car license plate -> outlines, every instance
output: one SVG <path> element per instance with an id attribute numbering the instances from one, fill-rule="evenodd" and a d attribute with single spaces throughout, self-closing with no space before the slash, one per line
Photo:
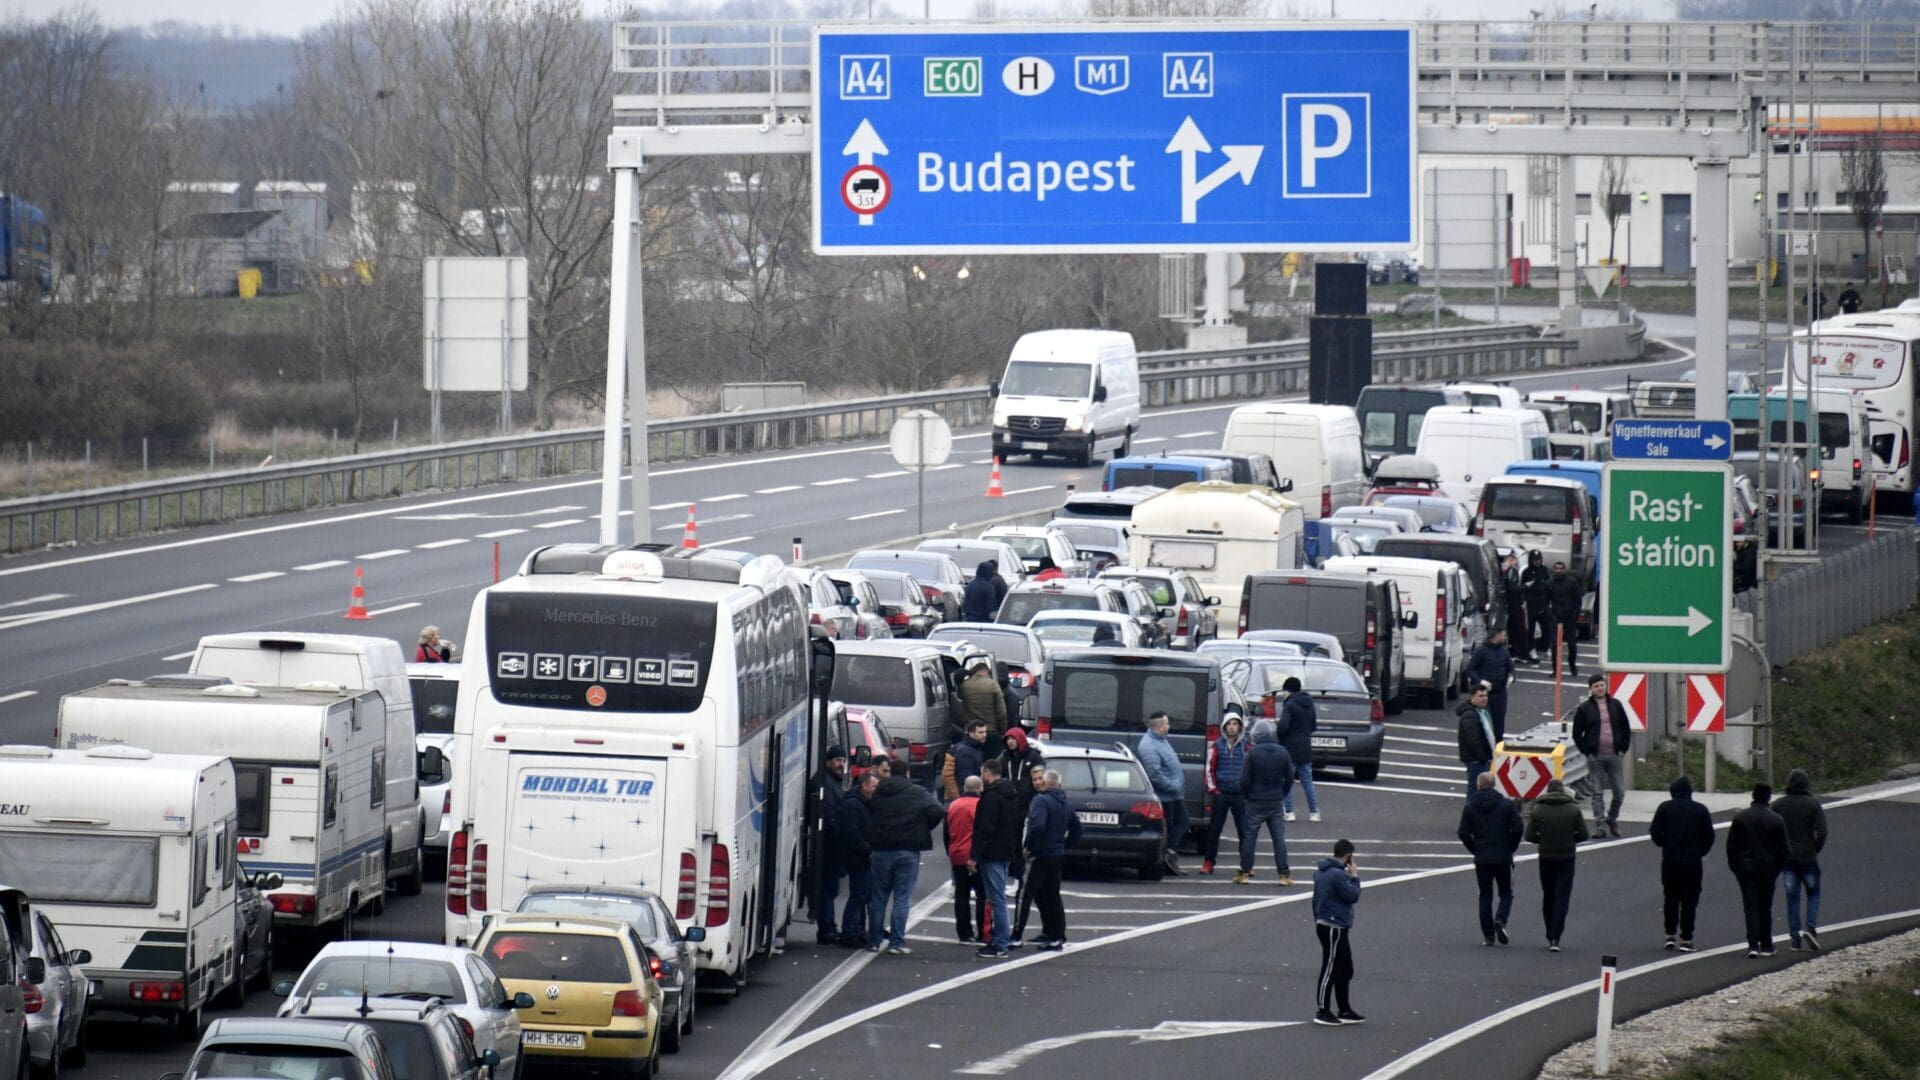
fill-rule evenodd
<path id="1" fill-rule="evenodd" d="M 1119 813 L 1084 812 L 1079 815 L 1082 820 L 1083 824 L 1096 825 L 1119 825 Z"/>
<path id="2" fill-rule="evenodd" d="M 574 1049 L 584 1049 L 584 1034 L 572 1033 L 526 1030 L 522 1034 L 522 1045 Z"/>
<path id="3" fill-rule="evenodd" d="M 1345 749 L 1347 742 L 1346 737 L 1330 736 L 1313 736 L 1310 742 L 1311 748 L 1322 749 Z"/>
<path id="4" fill-rule="evenodd" d="M 1024 441 L 1019 444 L 1021 448 L 1027 450 L 1044 450 L 1048 449 L 1049 444 L 1043 441 Z"/>

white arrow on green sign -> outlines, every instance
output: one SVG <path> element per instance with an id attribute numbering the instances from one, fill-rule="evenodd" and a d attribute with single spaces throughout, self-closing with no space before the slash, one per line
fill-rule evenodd
<path id="1" fill-rule="evenodd" d="M 1606 465 L 1603 484 L 1605 546 L 1600 581 L 1600 651 L 1602 667 L 1644 672 L 1721 672 L 1730 662 L 1729 618 L 1732 599 L 1731 469 L 1723 463 L 1687 461 L 1614 461 Z"/>

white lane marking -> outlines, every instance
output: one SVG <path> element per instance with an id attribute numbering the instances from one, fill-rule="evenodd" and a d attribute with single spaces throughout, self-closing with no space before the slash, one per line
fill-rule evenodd
<path id="1" fill-rule="evenodd" d="M 831 479 L 811 482 L 810 486 L 821 487 L 826 487 L 850 484 L 859 482 L 859 478 L 849 477 L 842 477 Z"/>
<path id="2" fill-rule="evenodd" d="M 479 534 L 479 538 L 484 539 L 497 539 L 525 533 L 526 529 L 514 528 L 510 528 Z"/>
<path id="3" fill-rule="evenodd" d="M 356 561 L 373 561 L 408 554 L 411 549 L 386 549 L 381 551 L 363 554 L 356 556 Z"/>
<path id="4" fill-rule="evenodd" d="M 1160 443 L 1169 441 L 1167 437 L 1144 437 L 1133 439 L 1133 445 L 1144 445 Z"/>
<path id="5" fill-rule="evenodd" d="M 228 578 L 229 583 L 250 583 L 278 578 L 286 575 L 285 571 L 265 571 L 261 572 Z"/>
<path id="6" fill-rule="evenodd" d="M 846 520 L 853 521 L 861 521 L 891 516 L 906 513 L 903 508 L 892 509 L 851 516 Z"/>
<path id="7" fill-rule="evenodd" d="M 33 625 L 44 622 L 106 610 L 218 588 L 214 582 L 196 585 L 115 600 L 13 616 L 0 620 L 0 631 Z"/>
<path id="8" fill-rule="evenodd" d="M 1396 768 L 1400 767 L 1426 769 L 1456 773 L 1462 771 L 1454 765 L 1436 765 L 1410 761 L 1389 760 L 1384 762 Z"/>
<path id="9" fill-rule="evenodd" d="M 347 565 L 346 560 L 336 559 L 294 566 L 292 569 L 296 571 L 309 572 L 335 568 Z"/>
<path id="10" fill-rule="evenodd" d="M 1183 439 L 1209 437 L 1218 434 L 1216 431 L 1208 430 L 1181 433 L 1169 437 L 1172 439 Z"/>
<path id="11" fill-rule="evenodd" d="M 945 471 L 967 467 L 964 463 L 949 463 L 941 465 L 930 467 L 925 470 L 927 472 L 934 472 Z"/>
<path id="12" fill-rule="evenodd" d="M 1322 787 L 1348 788 L 1359 791 L 1372 791 L 1436 797 L 1463 798 L 1463 793 L 1459 791 L 1444 793 L 1426 789 L 1407 788 L 1354 781 L 1340 781 L 1315 778 L 1315 788 Z M 1411 778 L 1417 781 L 1425 781 L 1429 779 L 1425 777 Z"/>
<path id="13" fill-rule="evenodd" d="M 1442 733 L 1451 733 L 1455 729 L 1433 725 L 1423 725 L 1397 721 L 1392 724 L 1393 730 L 1399 731 L 1414 730 Z"/>
<path id="14" fill-rule="evenodd" d="M 1391 735 L 1384 735 L 1384 741 L 1436 746 L 1457 746 L 1457 742 L 1451 742 L 1439 740 L 1423 739 Z"/>
<path id="15" fill-rule="evenodd" d="M 451 547 L 470 542 L 469 538 L 459 537 L 424 543 L 415 545 L 417 550 L 433 550 Z"/>
<path id="16" fill-rule="evenodd" d="M 1598 990 L 1599 979 L 1590 980 L 1519 1003 L 1434 1039 L 1413 1051 L 1368 1074 L 1364 1080 L 1390 1080 L 1473 1038 L 1491 1031 L 1513 1020 L 1547 1007 Z M 1615 972 L 1615 983 L 1701 960 L 1744 952 L 1748 946 L 1743 942 L 1671 957 Z M 1823 933 L 1900 920 L 1920 915 L 1920 909 L 1909 909 L 1838 923 L 1822 925 Z"/>
<path id="17" fill-rule="evenodd" d="M 1457 761 L 1457 756 L 1449 754 L 1426 751 L 1418 751 L 1399 749 L 1384 750 L 1386 754 L 1416 757 L 1436 758 L 1448 761 Z M 1389 760 L 1399 763 L 1397 758 Z"/>
<path id="18" fill-rule="evenodd" d="M 1049 484 L 1005 491 L 1002 493 L 1008 497 L 1052 490 L 1057 486 Z"/>
<path id="19" fill-rule="evenodd" d="M 49 593 L 38 596 L 11 601 L 6 603 L 0 603 L 0 610 L 30 606 L 70 598 L 72 594 L 56 593 Z"/>
<path id="20" fill-rule="evenodd" d="M 421 602 L 408 602 L 372 610 L 368 612 L 369 617 L 374 617 L 390 613 L 421 607 Z"/>
<path id="21" fill-rule="evenodd" d="M 40 691 L 32 690 L 20 691 L 0 697 L 0 704 L 3 704 L 37 695 Z"/>
<path id="22" fill-rule="evenodd" d="M 963 1075 L 999 1076 L 1012 1072 L 1044 1053 L 1092 1041 L 1115 1039 L 1133 1039 L 1136 1044 L 1182 1040 L 1202 1037 L 1253 1032 L 1301 1025 L 1306 1021 L 1163 1021 L 1151 1028 L 1095 1030 L 1033 1041 L 991 1058 L 982 1059 L 955 1071 Z"/>
<path id="23" fill-rule="evenodd" d="M 1419 783 L 1432 783 L 1437 782 L 1435 777 L 1424 775 L 1413 775 L 1384 772 L 1377 774 L 1382 778 Z M 1455 794 L 1464 794 L 1456 790 Z"/>
<path id="24" fill-rule="evenodd" d="M 701 545 L 703 547 L 723 547 L 752 541 L 755 537 L 751 535 L 742 535 L 708 542 Z"/>
<path id="25" fill-rule="evenodd" d="M 758 489 L 753 493 L 757 495 L 774 495 L 803 489 L 805 485 L 792 484 L 773 487 L 765 489 Z"/>
<path id="26" fill-rule="evenodd" d="M 870 474 L 866 474 L 865 479 L 883 479 L 901 476 L 908 475 L 908 470 L 902 469 L 896 469 L 887 471 Z"/>
<path id="27" fill-rule="evenodd" d="M 649 511 L 664 511 L 676 509 L 685 508 L 693 504 L 687 501 L 679 501 L 667 503 L 650 505 Z"/>
<path id="28" fill-rule="evenodd" d="M 702 505 L 727 502 L 749 497 L 746 493 L 730 493 L 721 495 L 706 496 L 694 501 Z"/>
<path id="29" fill-rule="evenodd" d="M 163 661 L 170 662 L 174 662 L 190 658 L 194 655 L 194 650 L 187 651 L 169 655 L 162 657 Z"/>
<path id="30" fill-rule="evenodd" d="M 1064 907 L 1065 911 L 1070 914 L 1154 914 L 1177 915 L 1203 914 L 1208 909 L 1142 908 L 1096 908 Z"/>
<path id="31" fill-rule="evenodd" d="M 559 528 L 582 524 L 585 519 L 573 518 L 548 522 L 538 523 L 532 526 L 537 529 L 550 529 Z"/>

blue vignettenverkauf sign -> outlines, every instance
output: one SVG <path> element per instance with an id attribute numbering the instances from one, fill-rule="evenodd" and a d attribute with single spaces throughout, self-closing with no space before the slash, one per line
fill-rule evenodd
<path id="1" fill-rule="evenodd" d="M 1729 421 L 1674 419 L 1623 419 L 1614 421 L 1612 428 L 1612 455 L 1614 459 L 1633 460 L 1729 461 L 1732 449 L 1732 429 Z"/>
<path id="2" fill-rule="evenodd" d="M 1414 246 L 1416 194 L 1413 29 L 1407 26 L 955 27 L 917 30 L 857 26 L 820 28 L 815 37 L 815 247 L 820 253 L 857 254 L 1114 251 L 1393 250 Z"/>

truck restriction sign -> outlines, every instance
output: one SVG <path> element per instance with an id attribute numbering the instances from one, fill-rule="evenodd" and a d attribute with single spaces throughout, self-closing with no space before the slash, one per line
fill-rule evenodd
<path id="1" fill-rule="evenodd" d="M 892 184 L 885 172 L 878 167 L 870 164 L 861 164 L 854 167 L 845 174 L 841 183 L 841 194 L 846 207 L 867 220 L 886 207 L 892 193 Z"/>

